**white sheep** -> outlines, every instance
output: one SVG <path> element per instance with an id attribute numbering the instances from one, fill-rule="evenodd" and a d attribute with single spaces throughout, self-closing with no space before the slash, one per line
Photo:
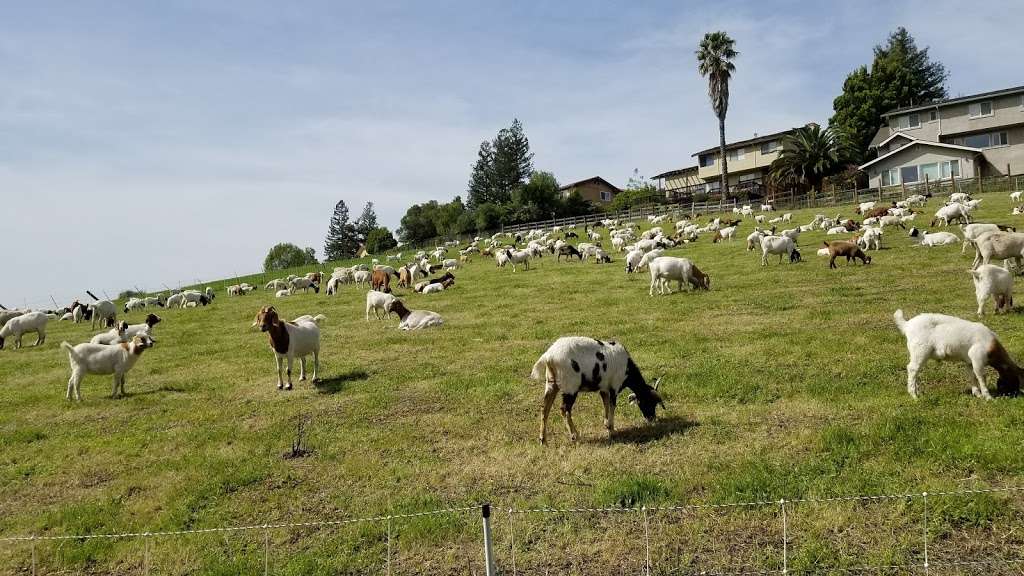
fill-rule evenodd
<path id="1" fill-rule="evenodd" d="M 994 332 L 982 324 L 940 314 L 920 314 L 909 320 L 905 319 L 902 310 L 897 310 L 894 314 L 895 323 L 906 339 L 909 356 L 907 368 L 907 391 L 913 398 L 918 399 L 917 373 L 929 359 L 959 361 L 970 365 L 972 373 L 972 391 L 975 396 L 993 399 L 986 385 L 985 366 L 992 366 L 999 374 L 996 390 L 1000 394 L 1014 394 L 1020 390 L 1021 369 L 1014 363 Z"/>
<path id="2" fill-rule="evenodd" d="M 555 399 L 560 395 L 562 399 L 562 414 L 572 441 L 576 441 L 579 436 L 572 419 L 572 409 L 580 391 L 598 390 L 603 402 L 605 414 L 604 424 L 610 439 L 614 432 L 614 415 L 618 397 L 624 388 L 631 390 L 629 401 L 637 405 L 647 422 L 655 422 L 658 405 L 664 407 L 664 402 L 657 390 L 660 380 L 656 380 L 653 386 L 648 385 L 641 372 L 623 346 L 613 341 L 605 342 L 591 338 L 577 337 L 562 337 L 557 340 L 541 355 L 532 368 L 531 378 L 545 383 L 540 440 L 543 445 L 547 440 L 547 420 Z"/>
<path id="3" fill-rule="evenodd" d="M 1003 268 L 995 265 L 987 264 L 971 271 L 972 276 L 975 287 L 978 307 L 977 313 L 980 317 L 984 315 L 984 305 L 990 297 L 994 300 L 995 308 L 995 313 L 1008 312 L 1012 309 L 1013 304 L 1012 295 L 1014 279 L 1011 273 Z"/>
<path id="4" fill-rule="evenodd" d="M 43 344 L 46 338 L 46 327 L 49 317 L 45 312 L 28 312 L 9 318 L 0 329 L 0 349 L 4 348 L 6 339 L 14 337 L 14 349 L 18 349 L 21 347 L 22 337 L 25 333 L 35 332 L 37 336 L 36 346 Z"/>
<path id="5" fill-rule="evenodd" d="M 671 292 L 670 281 L 677 281 L 679 291 L 682 291 L 684 282 L 688 288 L 710 290 L 710 278 L 702 272 L 687 258 L 661 256 L 652 260 L 649 265 L 651 281 L 648 295 L 653 296 L 655 286 L 659 286 L 659 293 L 663 295 Z"/>

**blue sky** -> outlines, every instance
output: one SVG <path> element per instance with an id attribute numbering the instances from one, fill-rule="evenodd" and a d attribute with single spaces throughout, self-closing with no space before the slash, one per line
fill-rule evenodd
<path id="1" fill-rule="evenodd" d="M 1024 2 L 992 0 L 981 11 L 961 2 L 760 2 L 265 2 L 3 3 L 0 26 L 0 189 L 8 280 L 0 283 L 0 304 L 48 306 L 51 294 L 62 304 L 89 289 L 111 293 L 134 285 L 147 289 L 258 271 L 268 247 L 282 240 L 315 247 L 320 254 L 332 206 L 343 198 L 357 215 L 365 201 L 373 200 L 383 223 L 394 229 L 409 204 L 463 194 L 478 144 L 518 116 L 531 139 L 536 164 L 565 183 L 597 174 L 622 185 L 636 167 L 645 176 L 692 163 L 691 153 L 716 143 L 716 127 L 692 53 L 705 30 L 727 30 L 740 50 L 727 125 L 730 140 L 827 119 L 846 73 L 870 60 L 872 47 L 901 24 L 949 68 L 952 95 L 1024 84 L 1024 53 L 1018 37 Z"/>

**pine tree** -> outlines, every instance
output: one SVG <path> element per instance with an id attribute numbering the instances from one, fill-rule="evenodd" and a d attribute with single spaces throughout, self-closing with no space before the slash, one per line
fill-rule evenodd
<path id="1" fill-rule="evenodd" d="M 349 221 L 349 211 L 343 199 L 336 204 L 330 223 L 324 249 L 325 261 L 332 261 L 354 257 L 360 244 L 355 225 Z"/>
<path id="2" fill-rule="evenodd" d="M 471 209 L 491 201 L 492 191 L 492 181 L 494 157 L 494 151 L 490 141 L 485 141 L 480 144 L 477 159 L 473 166 L 467 192 L 467 203 Z"/>
<path id="3" fill-rule="evenodd" d="M 354 227 L 358 238 L 358 242 L 362 243 L 366 243 L 368 237 L 371 232 L 378 227 L 377 217 L 374 210 L 373 202 L 367 202 L 362 213 L 354 223 Z"/>
<path id="4" fill-rule="evenodd" d="M 905 28 L 901 27 L 889 35 L 885 45 L 879 45 L 874 48 L 874 58 L 870 69 L 863 66 L 848 75 L 844 83 L 842 92 L 833 102 L 834 114 L 829 123 L 831 128 L 843 135 L 859 154 L 857 160 L 862 160 L 869 144 L 882 125 L 881 114 L 898 107 L 925 103 L 947 98 L 945 83 L 948 73 L 942 63 L 930 61 L 929 48 L 919 49 L 910 33 Z"/>
<path id="5" fill-rule="evenodd" d="M 530 151 L 529 142 L 521 123 L 518 119 L 514 119 L 511 127 L 500 130 L 493 144 L 494 154 L 492 170 L 492 196 L 491 201 L 500 204 L 506 204 L 511 201 L 513 191 L 524 184 L 529 178 L 533 171 L 533 155 Z"/>

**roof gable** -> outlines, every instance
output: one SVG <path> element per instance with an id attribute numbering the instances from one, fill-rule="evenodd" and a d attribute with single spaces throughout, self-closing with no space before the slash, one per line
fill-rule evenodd
<path id="1" fill-rule="evenodd" d="M 908 144 L 881 156 L 858 167 L 860 171 L 874 164 L 898 154 L 906 151 L 915 146 L 924 146 L 937 147 L 947 149 L 952 149 L 977 153 L 983 152 L 980 148 L 976 148 L 951 144 L 913 139 L 913 141 Z"/>

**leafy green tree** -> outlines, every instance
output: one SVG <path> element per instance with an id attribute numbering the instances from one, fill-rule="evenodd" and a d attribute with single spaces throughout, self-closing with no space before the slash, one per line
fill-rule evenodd
<path id="1" fill-rule="evenodd" d="M 355 225 L 349 221 L 349 212 L 344 200 L 340 200 L 336 205 L 330 221 L 328 233 L 325 242 L 324 252 L 326 260 L 331 261 L 354 257 L 361 242 Z"/>
<path id="2" fill-rule="evenodd" d="M 504 211 L 502 207 L 492 203 L 484 203 L 476 207 L 475 214 L 475 219 L 476 231 L 481 232 L 495 230 L 501 226 L 504 215 Z"/>
<path id="3" fill-rule="evenodd" d="M 425 203 L 411 206 L 401 220 L 399 235 L 404 242 L 412 244 L 420 243 L 437 237 L 438 233 L 435 222 L 435 217 L 440 205 L 435 200 Z"/>
<path id="4" fill-rule="evenodd" d="M 268 272 L 272 271 L 313 264 L 317 263 L 314 252 L 312 248 L 303 249 L 291 243 L 280 243 L 271 248 L 264 261 L 264 271 Z"/>
<path id="5" fill-rule="evenodd" d="M 364 207 L 363 211 L 358 219 L 354 223 L 355 231 L 360 243 L 366 243 L 370 232 L 378 228 L 378 221 L 374 210 L 374 206 L 373 202 L 367 202 Z"/>
<path id="6" fill-rule="evenodd" d="M 552 173 L 543 171 L 537 171 L 532 173 L 527 183 L 514 191 L 512 201 L 515 222 L 524 222 L 551 218 L 552 214 L 559 215 L 563 210 L 563 205 L 559 196 L 559 184 Z"/>
<path id="7" fill-rule="evenodd" d="M 577 191 L 573 191 L 564 201 L 562 215 L 565 216 L 579 216 L 591 214 L 598 211 L 594 204 L 584 199 Z"/>
<path id="8" fill-rule="evenodd" d="M 728 170 L 726 154 L 725 123 L 729 100 L 729 83 L 735 67 L 732 61 L 740 54 L 735 50 L 735 41 L 722 31 L 705 33 L 696 53 L 699 73 L 708 79 L 708 93 L 714 113 L 718 119 L 720 140 L 719 157 L 721 164 L 720 188 L 724 194 L 727 190 L 727 176 Z"/>
<path id="9" fill-rule="evenodd" d="M 842 136 L 828 128 L 824 129 L 814 124 L 796 129 L 782 138 L 782 149 L 779 156 L 771 165 L 770 176 L 775 183 L 799 183 L 807 185 L 815 192 L 820 191 L 822 181 L 827 177 L 840 173 L 844 168 L 850 153 L 849 147 Z"/>
<path id="10" fill-rule="evenodd" d="M 462 233 L 460 225 L 464 221 L 463 217 L 466 212 L 465 208 L 460 197 L 456 196 L 453 201 L 446 204 L 440 205 L 435 215 L 435 228 L 439 236 L 450 237 Z"/>
<path id="11" fill-rule="evenodd" d="M 385 227 L 377 227 L 370 231 L 367 235 L 365 246 L 368 253 L 373 254 L 380 254 L 397 246 L 397 242 L 389 229 Z"/>
<path id="12" fill-rule="evenodd" d="M 887 111 L 903 106 L 914 105 L 945 99 L 948 95 L 944 84 L 949 75 L 942 63 L 931 61 L 928 48 L 919 49 L 910 33 L 905 28 L 901 27 L 890 34 L 885 45 L 877 45 L 874 49 L 874 57 L 870 69 L 862 66 L 850 73 L 844 82 L 843 91 L 833 102 L 834 114 L 829 122 L 831 128 L 844 134 L 849 143 L 858 153 L 854 159 L 858 161 L 866 159 L 866 152 L 871 141 L 883 123 L 881 115 Z"/>

